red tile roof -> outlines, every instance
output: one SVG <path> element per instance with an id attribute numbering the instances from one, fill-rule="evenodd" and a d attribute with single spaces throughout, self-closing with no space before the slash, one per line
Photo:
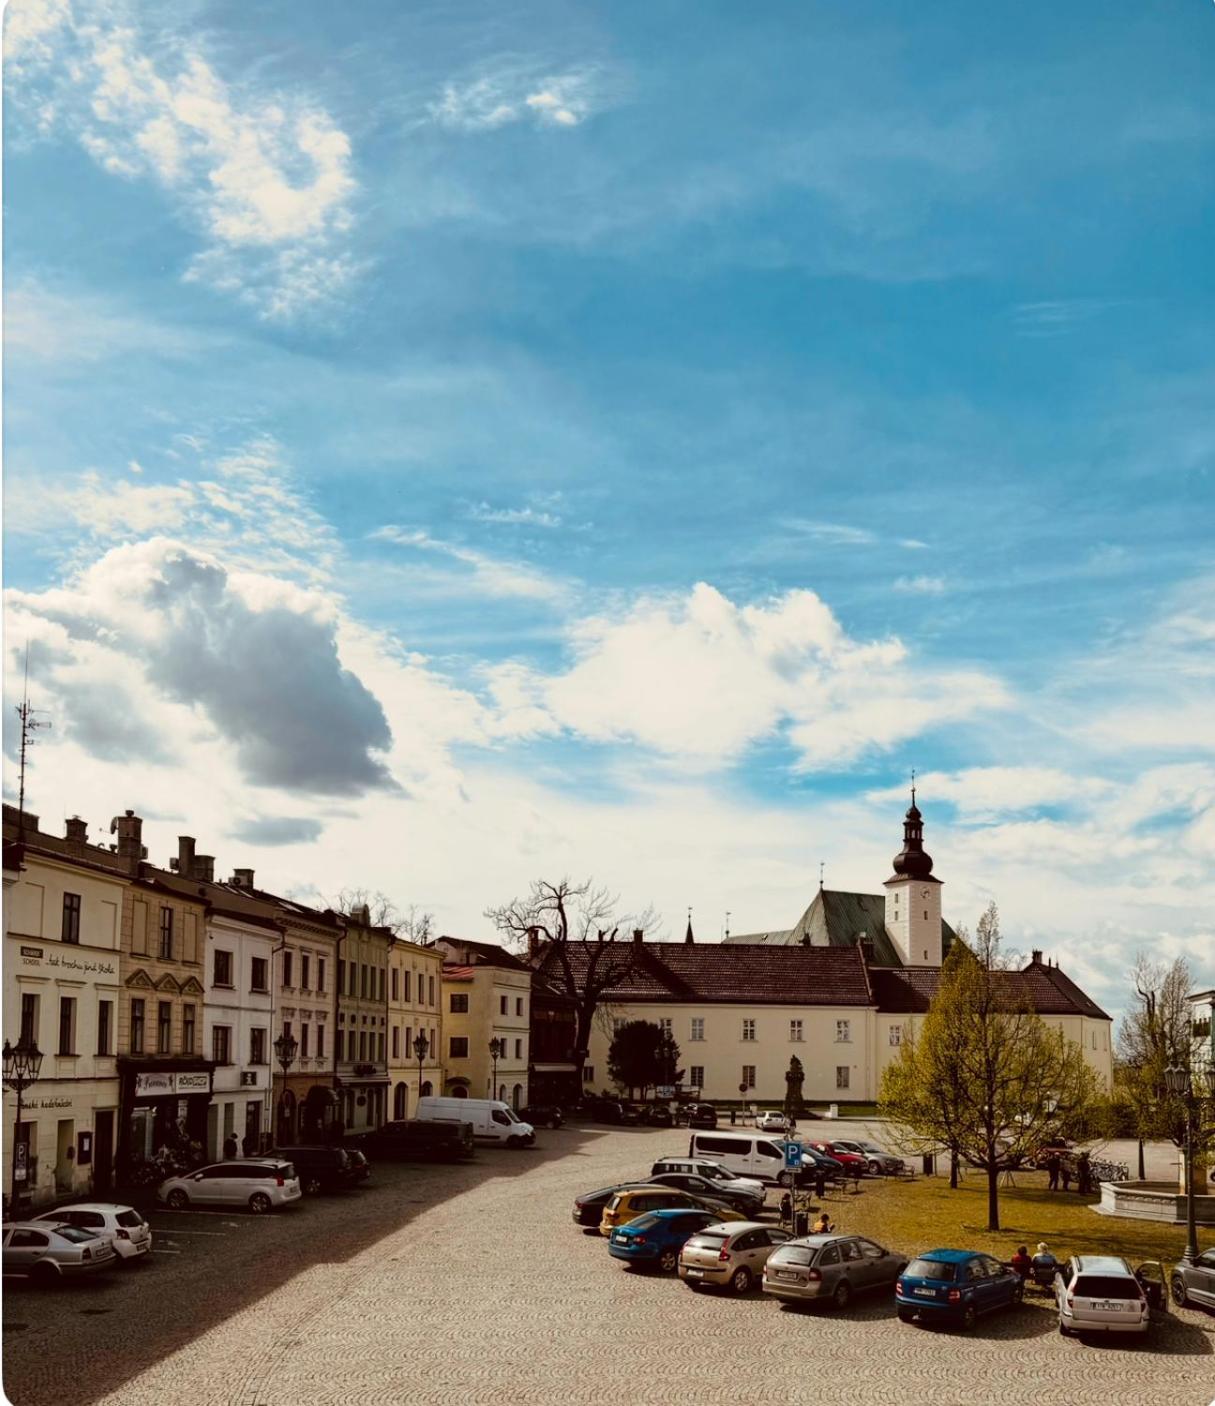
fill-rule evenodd
<path id="1" fill-rule="evenodd" d="M 1093 1019 L 1111 1018 L 1058 968 L 1031 962 L 1024 970 L 997 973 L 1000 984 L 1007 989 L 1010 1005 L 1026 1004 L 1039 1015 L 1081 1015 Z M 869 971 L 879 1011 L 889 1013 L 925 1013 L 940 983 L 940 968 L 874 968 Z"/>

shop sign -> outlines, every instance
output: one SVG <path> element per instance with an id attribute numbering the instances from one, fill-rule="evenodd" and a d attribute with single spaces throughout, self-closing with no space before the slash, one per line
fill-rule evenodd
<path id="1" fill-rule="evenodd" d="M 43 955 L 43 948 L 22 945 L 20 949 L 20 954 L 22 957 L 40 959 Z"/>
<path id="2" fill-rule="evenodd" d="M 175 1092 L 180 1095 L 184 1094 L 207 1093 L 211 1091 L 210 1075 L 209 1071 L 195 1071 L 197 1072 L 179 1073 L 175 1075 Z"/>
<path id="3" fill-rule="evenodd" d="M 159 1096 L 170 1095 L 174 1093 L 174 1074 L 166 1072 L 141 1072 L 136 1074 L 135 1085 L 135 1096 Z"/>

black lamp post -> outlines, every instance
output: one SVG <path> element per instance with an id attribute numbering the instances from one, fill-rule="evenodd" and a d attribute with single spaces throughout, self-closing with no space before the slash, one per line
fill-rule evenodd
<path id="1" fill-rule="evenodd" d="M 279 1113 L 280 1129 L 284 1121 L 287 1098 L 287 1077 L 289 1068 L 295 1059 L 298 1048 L 298 1042 L 294 1036 L 284 1031 L 274 1042 L 275 1055 L 283 1071 L 283 1088 L 280 1100 Z"/>
<path id="2" fill-rule="evenodd" d="M 506 1040 L 497 1037 L 490 1040 L 488 1048 L 493 1062 L 493 1071 L 491 1096 L 497 1099 L 497 1078 L 496 1071 L 498 1059 L 504 1056 L 506 1049 Z"/>
<path id="3" fill-rule="evenodd" d="M 19 1204 L 19 1149 L 27 1146 L 20 1141 L 24 1093 L 39 1077 L 43 1054 L 32 1039 L 22 1038 L 14 1048 L 7 1039 L 3 1047 L 3 1085 L 16 1093 L 16 1115 L 14 1133 L 11 1190 L 11 1213 L 15 1214 Z M 28 1156 L 22 1160 L 28 1176 Z"/>
<path id="4" fill-rule="evenodd" d="M 1170 1093 L 1183 1099 L 1186 1119 L 1184 1158 L 1186 1189 L 1187 1238 L 1182 1257 L 1182 1263 L 1191 1264 L 1198 1255 L 1193 1185 L 1194 1113 L 1196 1092 L 1190 1069 L 1182 1065 L 1171 1065 L 1164 1071 L 1166 1086 Z M 1211 1081 L 1211 1071 L 1206 1071 L 1203 1077 L 1207 1083 Z"/>
<path id="5" fill-rule="evenodd" d="M 429 1041 L 423 1031 L 419 1031 L 413 1042 L 413 1049 L 419 1063 L 419 1086 L 418 1099 L 422 1098 L 423 1065 L 430 1046 Z"/>

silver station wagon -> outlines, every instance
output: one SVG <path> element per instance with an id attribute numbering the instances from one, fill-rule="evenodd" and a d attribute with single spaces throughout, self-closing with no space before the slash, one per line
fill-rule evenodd
<path id="1" fill-rule="evenodd" d="M 836 1234 L 801 1237 L 780 1246 L 770 1255 L 764 1267 L 762 1287 L 765 1292 L 781 1299 L 794 1302 L 829 1302 L 841 1310 L 847 1306 L 855 1294 L 874 1289 L 891 1289 L 907 1265 L 907 1259 L 861 1236 Z"/>
<path id="2" fill-rule="evenodd" d="M 1127 1261 L 1118 1256 L 1074 1256 L 1056 1275 L 1055 1284 L 1059 1313 L 1059 1330 L 1061 1335 L 1119 1332 L 1146 1333 L 1150 1325 L 1150 1309 L 1145 1289 Z"/>

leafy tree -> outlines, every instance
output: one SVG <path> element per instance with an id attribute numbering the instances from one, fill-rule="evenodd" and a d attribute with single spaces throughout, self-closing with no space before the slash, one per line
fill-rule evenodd
<path id="1" fill-rule="evenodd" d="M 589 880 L 575 883 L 564 877 L 558 881 L 536 880 L 526 896 L 499 907 L 487 909 L 485 914 L 508 944 L 532 953 L 533 939 L 537 945 L 533 959 L 548 981 L 572 1000 L 576 1012 L 575 1059 L 579 1088 L 582 1083 L 582 1070 L 588 1055 L 591 1031 L 597 1007 L 632 971 L 635 959 L 634 944 L 628 937 L 630 929 L 647 929 L 655 920 L 649 909 L 633 918 L 618 913 L 618 898 Z"/>
<path id="2" fill-rule="evenodd" d="M 940 984 L 919 1033 L 902 1043 L 899 1057 L 884 1074 L 881 1099 L 884 1113 L 912 1136 L 954 1148 L 962 1160 L 987 1174 L 989 1230 L 999 1230 L 999 1175 L 1020 1166 L 1041 1143 L 1064 1127 L 1079 1133 L 1087 1131 L 1101 1101 L 1100 1087 L 1079 1046 L 1036 1016 L 1001 957 L 998 913 L 993 903 L 978 922 L 972 947 L 958 943 L 943 966 Z"/>
<path id="3" fill-rule="evenodd" d="M 674 1079 L 679 1051 L 674 1039 L 658 1025 L 648 1021 L 638 1020 L 624 1023 L 616 1030 L 609 1049 L 608 1068 L 610 1076 L 618 1086 L 628 1089 L 630 1098 L 638 1088 L 644 1093 L 648 1087 Z"/>

